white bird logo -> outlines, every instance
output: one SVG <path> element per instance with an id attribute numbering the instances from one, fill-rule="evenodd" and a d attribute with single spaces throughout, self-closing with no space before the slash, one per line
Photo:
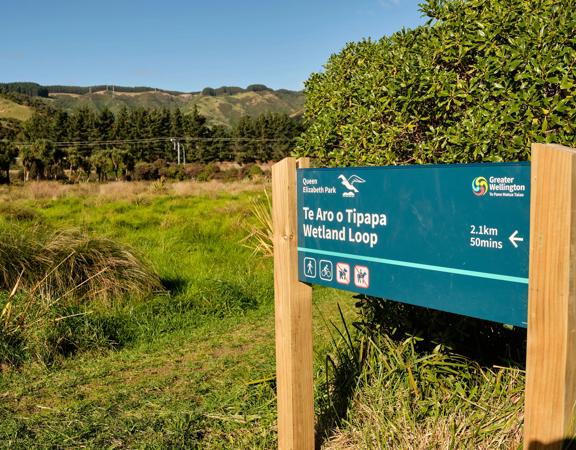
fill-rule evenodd
<path id="1" fill-rule="evenodd" d="M 359 192 L 357 188 L 353 185 L 356 183 L 363 183 L 366 181 L 356 175 L 352 175 L 347 179 L 343 174 L 338 177 L 343 185 L 343 186 L 347 188 L 348 192 L 343 193 L 343 197 L 355 197 L 355 193 Z"/>

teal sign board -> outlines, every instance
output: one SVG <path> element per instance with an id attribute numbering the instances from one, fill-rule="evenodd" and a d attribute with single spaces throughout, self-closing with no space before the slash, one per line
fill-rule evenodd
<path id="1" fill-rule="evenodd" d="M 317 284 L 513 325 L 527 327 L 530 179 L 530 163 L 499 164 L 484 164 L 318 169 L 298 169 L 298 242 L 299 278 L 302 282 Z"/>

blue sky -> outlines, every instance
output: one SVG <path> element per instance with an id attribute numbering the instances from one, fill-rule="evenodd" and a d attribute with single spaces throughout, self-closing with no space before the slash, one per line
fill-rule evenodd
<path id="1" fill-rule="evenodd" d="M 0 13 L 0 82 L 17 81 L 34 81 L 44 84 L 67 84 L 78 85 L 113 84 L 129 86 L 142 85 L 184 91 L 196 91 L 208 86 L 265 84 L 273 88 L 301 89 L 309 74 L 320 70 L 330 55 L 337 52 L 348 42 L 370 37 L 376 39 L 404 28 L 412 28 L 425 22 L 418 8 L 418 0 L 295 0 L 291 1 L 233 0 L 190 1 L 178 0 L 101 0 L 89 3 L 81 0 L 20 0 L 3 3 Z"/>

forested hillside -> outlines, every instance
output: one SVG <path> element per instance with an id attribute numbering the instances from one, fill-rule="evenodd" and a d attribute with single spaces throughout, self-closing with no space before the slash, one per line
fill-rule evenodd
<path id="1" fill-rule="evenodd" d="M 254 118 L 245 115 L 232 129 L 221 126 L 208 126 L 207 119 L 196 110 L 186 115 L 179 110 L 137 108 L 132 110 L 124 108 L 115 116 L 108 108 L 99 113 L 87 108 L 82 108 L 72 113 L 49 110 L 37 113 L 20 128 L 8 133 L 8 127 L 0 140 L 0 169 L 5 175 L 0 181 L 9 181 L 8 168 L 19 153 L 25 179 L 67 179 L 73 181 L 88 179 L 92 173 L 100 182 L 112 177 L 116 179 L 155 179 L 163 176 L 181 179 L 195 177 L 197 173 L 187 172 L 184 166 L 173 167 L 175 163 L 208 163 L 218 161 L 235 161 L 242 164 L 277 160 L 289 154 L 302 130 L 301 122 L 284 114 L 267 113 Z"/>
<path id="2" fill-rule="evenodd" d="M 200 92 L 178 92 L 146 87 L 127 87 L 108 85 L 103 85 L 88 87 L 56 85 L 47 87 L 28 82 L 23 83 L 0 83 L 0 94 L 8 95 L 11 99 L 24 104 L 35 98 L 36 103 L 42 101 L 53 108 L 71 113 L 80 108 L 89 108 L 102 113 L 106 108 L 116 114 L 123 108 L 166 108 L 172 110 L 179 108 L 185 114 L 191 113 L 196 109 L 207 118 L 210 124 L 230 126 L 235 125 L 244 115 L 255 116 L 270 112 L 283 113 L 293 116 L 302 115 L 304 99 L 302 92 L 281 89 L 273 90 L 261 84 L 250 85 L 245 88 L 226 86 L 218 88 L 205 88 Z M 5 117 L 0 109 L 0 117 Z"/>
<path id="3" fill-rule="evenodd" d="M 61 179 L 70 181 L 115 179 L 202 178 L 212 178 L 217 167 L 189 167 L 179 166 L 185 162 L 203 165 L 214 162 L 233 161 L 243 165 L 280 159 L 289 154 L 295 145 L 295 138 L 303 131 L 301 119 L 303 95 L 298 92 L 283 90 L 275 91 L 263 85 L 252 85 L 244 89 L 236 87 L 206 88 L 201 92 L 185 93 L 142 87 L 95 86 L 91 87 L 45 86 L 27 82 L 0 84 L 0 183 L 10 182 L 10 168 L 23 167 L 23 179 Z M 244 173 L 240 172 L 226 177 L 242 177 Z"/>

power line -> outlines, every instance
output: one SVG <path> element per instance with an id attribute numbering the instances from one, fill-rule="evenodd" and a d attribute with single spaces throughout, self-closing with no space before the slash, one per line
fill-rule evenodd
<path id="1" fill-rule="evenodd" d="M 272 138 L 237 138 L 215 137 L 211 138 L 193 137 L 166 137 L 144 138 L 109 140 L 95 141 L 52 141 L 53 146 L 60 147 L 91 146 L 112 145 L 138 144 L 170 142 L 175 142 L 172 140 L 180 140 L 186 142 L 241 142 L 245 143 L 258 142 L 291 142 L 293 138 L 274 139 Z M 12 143 L 12 144 L 20 147 L 33 146 L 35 142 L 11 141 L 3 138 L 0 142 Z"/>

